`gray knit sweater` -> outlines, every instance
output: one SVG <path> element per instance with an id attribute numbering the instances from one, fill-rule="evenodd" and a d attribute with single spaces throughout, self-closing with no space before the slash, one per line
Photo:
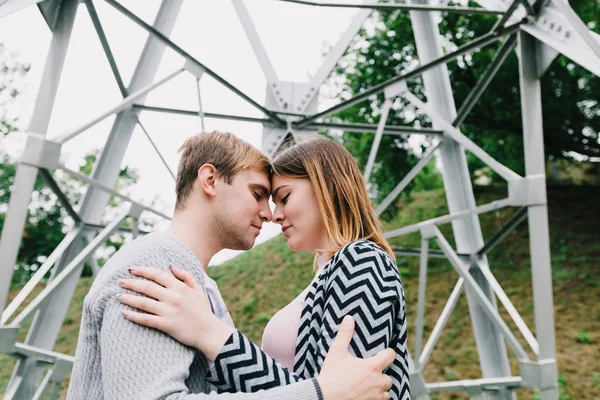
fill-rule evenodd
<path id="1" fill-rule="evenodd" d="M 204 287 L 207 277 L 194 254 L 182 243 L 163 233 L 152 233 L 136 240 L 125 246 L 114 255 L 100 271 L 85 299 L 78 345 L 68 392 L 68 399 L 203 399 L 207 398 L 246 399 L 317 400 L 320 396 L 318 384 L 314 379 L 306 380 L 275 388 L 254 393 L 215 393 L 220 387 L 211 385 L 207 373 L 211 364 L 201 352 L 182 344 L 163 332 L 130 322 L 121 315 L 126 306 L 119 302 L 116 294 L 124 292 L 118 285 L 118 279 L 132 277 L 127 268 L 135 266 L 147 266 L 167 270 L 174 265 L 193 273 L 197 281 Z M 225 316 L 226 308 L 218 292 L 208 291 L 215 314 L 222 320 Z M 255 345 L 248 345 L 252 353 L 261 351 Z"/>

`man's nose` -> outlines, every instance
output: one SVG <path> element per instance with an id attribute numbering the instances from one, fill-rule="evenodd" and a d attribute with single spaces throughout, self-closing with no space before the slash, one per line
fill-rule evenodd
<path id="1" fill-rule="evenodd" d="M 272 219 L 272 213 L 269 207 L 268 207 L 261 209 L 261 210 L 259 214 L 260 217 L 263 222 L 270 222 Z"/>

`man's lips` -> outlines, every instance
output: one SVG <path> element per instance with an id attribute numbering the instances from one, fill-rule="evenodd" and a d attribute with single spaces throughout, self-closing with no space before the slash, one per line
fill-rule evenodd
<path id="1" fill-rule="evenodd" d="M 263 227 L 259 226 L 252 224 L 252 227 L 256 228 L 260 231 L 262 228 Z"/>

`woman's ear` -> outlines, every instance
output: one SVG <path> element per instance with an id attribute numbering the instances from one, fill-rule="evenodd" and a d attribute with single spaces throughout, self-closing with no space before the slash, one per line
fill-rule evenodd
<path id="1" fill-rule="evenodd" d="M 198 171 L 198 182 L 200 187 L 204 193 L 210 197 L 214 197 L 216 194 L 216 190 L 215 185 L 217 178 L 217 172 L 215 167 L 211 164 L 203 164 Z"/>

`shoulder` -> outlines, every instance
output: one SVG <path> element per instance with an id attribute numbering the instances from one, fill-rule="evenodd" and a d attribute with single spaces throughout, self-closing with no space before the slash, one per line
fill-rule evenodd
<path id="1" fill-rule="evenodd" d="M 350 267 L 357 267 L 366 264 L 375 265 L 379 267 L 392 267 L 397 270 L 397 268 L 394 261 L 384 249 L 374 242 L 366 240 L 361 240 L 348 243 L 337 252 L 334 254 L 332 264 L 344 264 Z"/>
<path id="2" fill-rule="evenodd" d="M 399 281 L 400 278 L 397 266 L 394 261 L 386 251 L 374 242 L 366 240 L 361 240 L 348 243 L 332 256 L 330 271 L 329 275 L 348 274 L 353 274 L 357 273 L 364 274 L 376 275 L 388 281 Z"/>

